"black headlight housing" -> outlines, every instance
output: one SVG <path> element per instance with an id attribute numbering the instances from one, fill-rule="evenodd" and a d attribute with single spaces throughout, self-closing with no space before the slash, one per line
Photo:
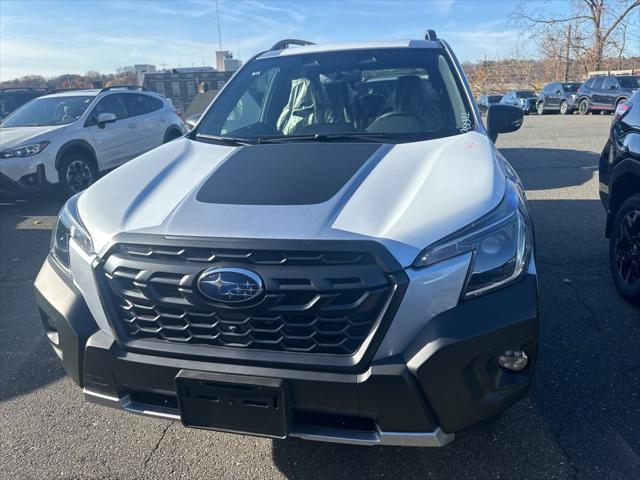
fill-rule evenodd
<path id="1" fill-rule="evenodd" d="M 77 209 L 77 203 L 80 193 L 69 199 L 63 207 L 58 217 L 53 233 L 51 243 L 51 255 L 62 268 L 71 276 L 69 245 L 72 240 L 86 253 L 90 255 L 94 253 L 92 240 L 86 229 L 80 219 Z"/>

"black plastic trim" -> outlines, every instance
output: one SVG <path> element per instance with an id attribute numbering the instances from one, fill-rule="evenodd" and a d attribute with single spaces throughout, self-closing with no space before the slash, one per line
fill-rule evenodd
<path id="1" fill-rule="evenodd" d="M 43 265 L 34 283 L 34 292 L 45 330 L 50 343 L 55 352 L 61 360 L 65 369 L 70 377 L 80 386 L 84 386 L 84 349 L 88 338 L 96 332 L 98 328 L 81 294 L 75 287 L 71 278 L 64 272 L 60 268 L 49 255 Z"/>
<path id="2" fill-rule="evenodd" d="M 408 277 L 398 262 L 384 246 L 376 242 L 364 240 L 347 241 L 335 240 L 283 240 L 261 239 L 231 239 L 188 237 L 164 237 L 148 234 L 126 234 L 115 235 L 107 247 L 99 255 L 101 259 L 107 259 L 119 243 L 147 245 L 168 245 L 184 247 L 232 248 L 274 250 L 319 251 L 365 251 L 374 255 L 392 284 L 392 293 L 386 308 L 382 312 L 377 326 L 368 339 L 368 344 L 360 348 L 355 354 L 348 356 L 321 354 L 267 351 L 209 346 L 187 345 L 149 340 L 133 340 L 128 337 L 121 322 L 117 320 L 117 313 L 106 293 L 109 287 L 104 276 L 104 260 L 100 260 L 94 267 L 102 306 L 113 330 L 118 344 L 127 351 L 153 354 L 177 358 L 194 359 L 250 365 L 266 365 L 271 366 L 286 365 L 292 368 L 321 371 L 344 371 L 361 372 L 365 371 L 384 337 L 400 305 L 409 282 Z"/>

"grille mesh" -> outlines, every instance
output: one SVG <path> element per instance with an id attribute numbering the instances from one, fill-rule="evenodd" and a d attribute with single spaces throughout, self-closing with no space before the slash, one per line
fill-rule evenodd
<path id="1" fill-rule="evenodd" d="M 344 251 L 287 251 L 232 249 L 214 249 L 198 247 L 154 247 L 125 244 L 119 246 L 106 261 L 103 269 L 110 298 L 120 324 L 128 337 L 134 339 L 235 348 L 319 354 L 348 355 L 355 353 L 371 331 L 393 291 L 393 284 L 371 253 Z M 265 293 L 252 305 L 230 307 L 224 304 L 211 302 L 201 295 L 194 284 L 199 274 L 206 268 L 230 266 L 249 269 L 259 274 L 265 282 Z"/>

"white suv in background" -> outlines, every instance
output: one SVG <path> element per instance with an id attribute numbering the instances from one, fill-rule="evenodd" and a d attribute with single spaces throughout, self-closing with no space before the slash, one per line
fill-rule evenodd
<path id="1" fill-rule="evenodd" d="M 0 190 L 16 194 L 28 193 L 39 190 L 48 184 L 60 183 L 68 193 L 76 193 L 85 189 L 96 180 L 100 172 L 114 168 L 143 153 L 184 134 L 183 123 L 171 105 L 159 95 L 141 88 L 127 86 L 98 89 L 60 91 L 33 100 L 11 114 L 0 125 Z"/>

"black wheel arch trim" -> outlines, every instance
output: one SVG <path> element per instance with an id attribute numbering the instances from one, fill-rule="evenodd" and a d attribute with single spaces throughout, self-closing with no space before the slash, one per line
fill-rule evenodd
<path id="1" fill-rule="evenodd" d="M 91 158 L 97 170 L 100 170 L 98 165 L 96 152 L 92 145 L 88 141 L 79 139 L 66 142 L 58 151 L 56 155 L 55 164 L 55 168 L 59 171 L 60 166 L 67 152 L 71 149 L 77 147 L 81 148 L 87 151 Z"/>
<path id="2" fill-rule="evenodd" d="M 607 215 L 606 228 L 606 237 L 610 238 L 612 224 L 616 213 L 612 207 L 612 201 L 614 194 L 614 185 L 619 179 L 625 175 L 630 174 L 638 177 L 640 184 L 640 163 L 635 160 L 627 158 L 619 162 L 613 169 L 609 178 L 609 207 Z M 623 199 L 623 201 L 619 203 L 620 205 L 627 199 Z"/>
<path id="3" fill-rule="evenodd" d="M 183 135 L 183 134 L 179 127 L 175 125 L 171 124 L 166 130 L 164 135 L 163 140 L 165 143 L 167 141 L 171 134 L 175 132 L 175 133 L 179 136 L 175 138 L 178 138 Z"/>

